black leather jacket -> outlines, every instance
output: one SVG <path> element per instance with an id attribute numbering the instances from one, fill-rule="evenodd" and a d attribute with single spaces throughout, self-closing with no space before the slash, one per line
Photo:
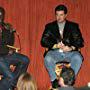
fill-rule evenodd
<path id="1" fill-rule="evenodd" d="M 44 47 L 49 48 L 49 50 L 52 49 L 53 45 L 56 44 L 61 41 L 66 45 L 69 46 L 73 46 L 77 48 L 77 49 L 83 47 L 84 45 L 84 41 L 81 34 L 78 24 L 67 20 L 66 21 L 63 34 L 63 38 L 62 39 L 59 32 L 59 28 L 57 22 L 57 21 L 52 22 L 46 25 L 45 28 L 45 29 L 42 36 L 41 41 L 41 45 Z"/>

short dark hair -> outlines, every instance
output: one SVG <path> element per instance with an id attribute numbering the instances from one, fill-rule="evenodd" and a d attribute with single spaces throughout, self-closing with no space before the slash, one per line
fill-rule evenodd
<path id="1" fill-rule="evenodd" d="M 75 80 L 75 74 L 73 69 L 71 68 L 64 67 L 63 69 L 62 67 L 62 70 L 60 74 L 60 77 L 62 77 L 64 81 L 64 84 L 70 86 L 72 86 L 74 84 Z"/>
<path id="2" fill-rule="evenodd" d="M 66 6 L 61 4 L 62 5 L 58 5 L 55 9 L 55 14 L 56 12 L 57 11 L 64 11 L 65 14 L 67 14 L 67 7 Z"/>
<path id="3" fill-rule="evenodd" d="M 3 14 L 4 16 L 5 12 L 5 9 L 2 7 L 0 7 L 0 12 L 4 13 Z"/>

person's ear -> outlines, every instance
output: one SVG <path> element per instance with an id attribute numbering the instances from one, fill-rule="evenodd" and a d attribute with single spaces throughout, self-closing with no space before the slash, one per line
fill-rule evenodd
<path id="1" fill-rule="evenodd" d="M 65 14 L 65 17 L 67 17 L 67 14 Z"/>

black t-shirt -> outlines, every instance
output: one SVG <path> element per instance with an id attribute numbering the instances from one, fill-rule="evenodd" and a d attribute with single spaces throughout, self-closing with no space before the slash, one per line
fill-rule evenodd
<path id="1" fill-rule="evenodd" d="M 10 28 L 10 25 L 9 28 L 6 26 L 7 24 L 4 23 L 3 24 L 0 24 L 0 55 L 5 55 L 8 54 L 9 48 L 7 47 L 7 45 L 11 45 L 12 46 L 14 44 L 14 33 L 12 32 L 12 29 Z M 9 24 L 8 24 L 9 25 Z"/>

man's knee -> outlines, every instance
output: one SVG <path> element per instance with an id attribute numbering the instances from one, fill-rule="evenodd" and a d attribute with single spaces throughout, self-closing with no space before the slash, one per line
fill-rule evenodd
<path id="1" fill-rule="evenodd" d="M 49 63 L 53 62 L 53 57 L 49 55 L 46 55 L 44 59 L 44 62 Z"/>
<path id="2" fill-rule="evenodd" d="M 28 56 L 22 54 L 16 53 L 16 56 L 20 61 L 21 62 L 24 64 L 29 64 L 30 62 L 30 61 L 28 57 Z"/>
<path id="3" fill-rule="evenodd" d="M 25 62 L 29 63 L 30 61 L 28 57 L 29 56 L 24 56 L 24 58 Z"/>
<path id="4" fill-rule="evenodd" d="M 30 61 L 28 57 L 26 56 L 23 57 L 24 61 L 23 59 L 24 63 L 25 64 L 29 65 Z"/>
<path id="5" fill-rule="evenodd" d="M 27 56 L 23 54 L 18 53 L 14 53 L 15 58 L 19 59 L 20 61 L 20 62 L 29 64 L 30 60 L 29 60 L 28 56 Z"/>
<path id="6" fill-rule="evenodd" d="M 76 51 L 74 52 L 73 53 L 73 54 L 71 58 L 74 62 L 74 60 L 77 62 L 82 62 L 83 58 L 83 56 L 81 55 L 82 54 Z"/>
<path id="7" fill-rule="evenodd" d="M 82 63 L 83 59 L 82 55 L 78 53 L 72 56 L 74 57 L 71 58 L 75 59 L 75 62 L 80 63 Z"/>

